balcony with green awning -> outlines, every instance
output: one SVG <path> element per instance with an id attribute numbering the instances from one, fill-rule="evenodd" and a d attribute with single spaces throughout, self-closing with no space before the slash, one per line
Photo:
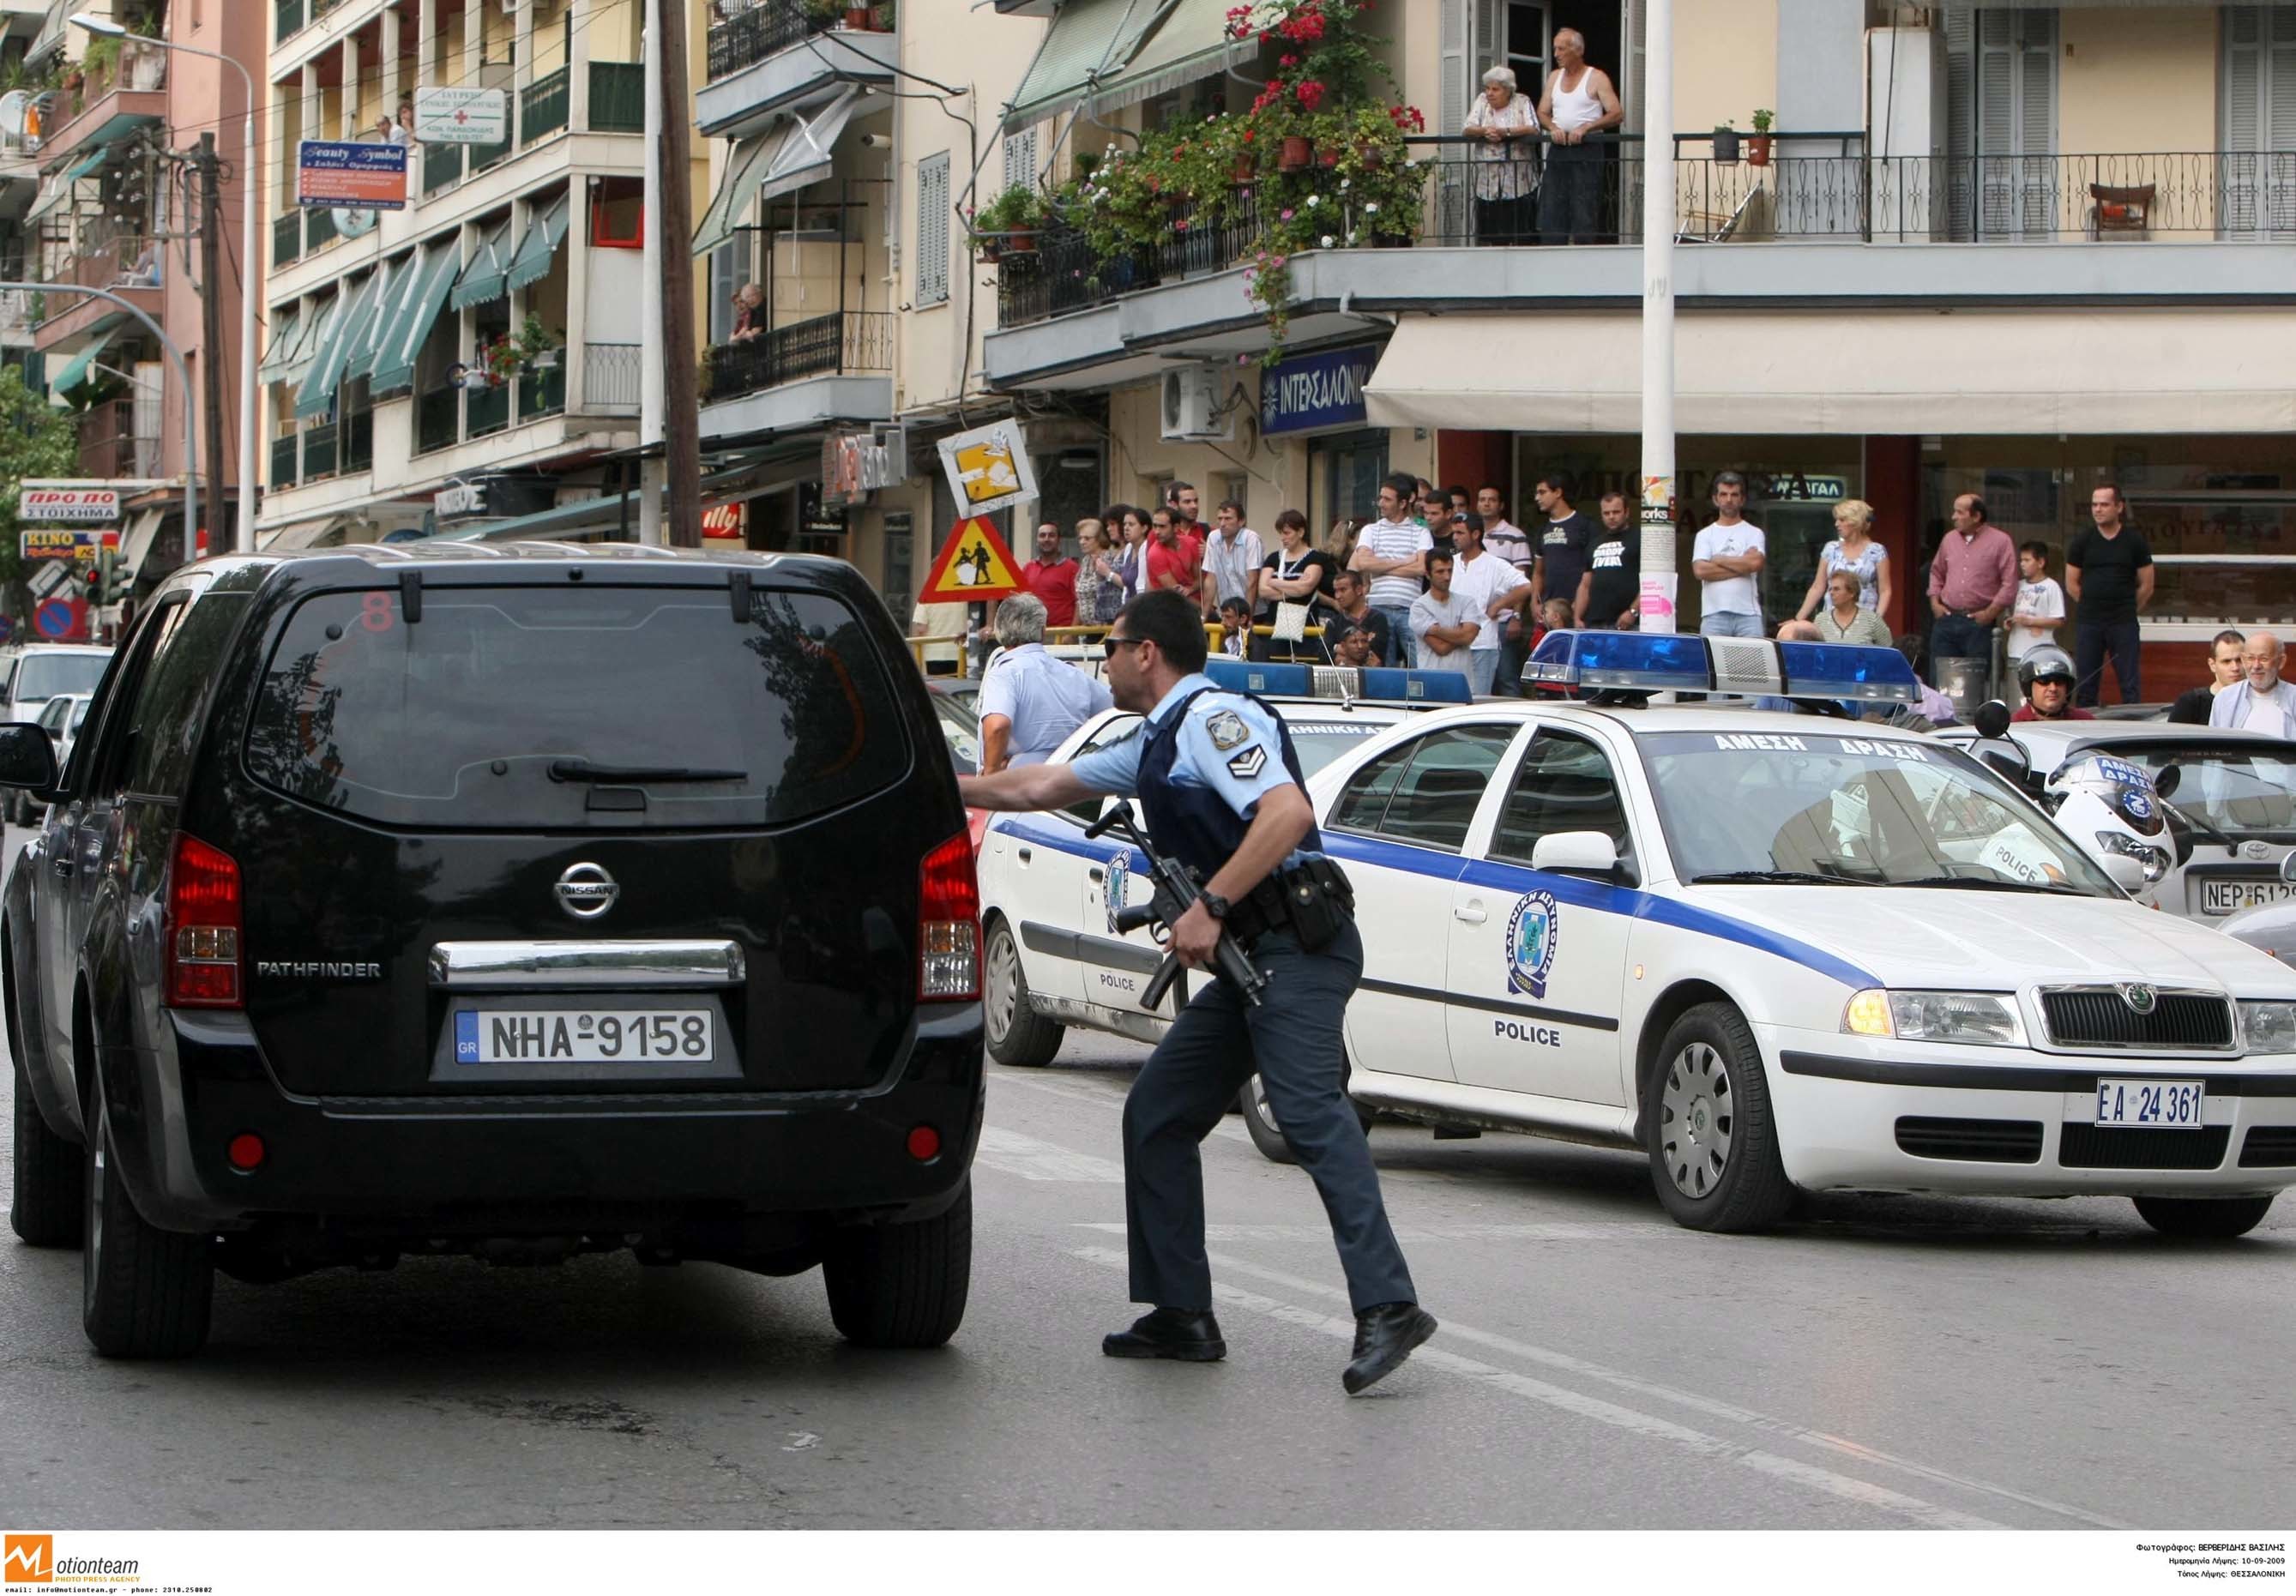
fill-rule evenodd
<path id="1" fill-rule="evenodd" d="M 417 356 L 444 307 L 460 264 L 458 245 L 451 237 L 428 247 L 409 278 L 407 292 L 390 321 L 370 372 L 371 390 L 379 393 L 411 387 Z"/>
<path id="2" fill-rule="evenodd" d="M 510 239 L 512 223 L 507 217 L 484 234 L 453 287 L 448 299 L 449 307 L 457 310 L 505 298 L 509 289 L 508 274 L 512 256 Z"/>
<path id="3" fill-rule="evenodd" d="M 60 395 L 67 393 L 88 381 L 97 359 L 117 333 L 118 328 L 114 327 L 98 333 L 73 356 L 59 373 L 52 387 L 52 392 Z"/>
<path id="4" fill-rule="evenodd" d="M 1115 79 L 1169 11 L 1180 9 L 1172 0 L 1071 0 L 1059 8 L 1006 111 L 1003 125 L 1014 131 L 1075 108 L 1086 95 Z M 1224 7 L 1215 11 L 1224 20 Z"/>
<path id="5" fill-rule="evenodd" d="M 554 203 L 533 217 L 506 273 L 506 282 L 509 290 L 521 290 L 546 277 L 568 230 L 570 212 L 570 194 L 561 193 Z"/>
<path id="6" fill-rule="evenodd" d="M 385 287 L 383 273 L 371 274 L 351 296 L 348 309 L 335 318 L 297 393 L 294 410 L 298 420 L 327 413 L 332 409 L 353 347 L 367 340 Z"/>

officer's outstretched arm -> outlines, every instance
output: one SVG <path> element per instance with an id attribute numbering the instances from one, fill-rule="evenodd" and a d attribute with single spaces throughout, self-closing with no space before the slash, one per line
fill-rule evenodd
<path id="1" fill-rule="evenodd" d="M 1095 795 L 1098 790 L 1083 782 L 1070 765 L 1050 764 L 1009 768 L 988 776 L 959 776 L 960 792 L 967 806 L 991 810 L 1029 811 L 1064 807 Z"/>

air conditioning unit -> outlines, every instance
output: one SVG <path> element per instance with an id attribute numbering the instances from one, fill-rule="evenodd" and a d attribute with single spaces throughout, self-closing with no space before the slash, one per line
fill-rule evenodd
<path id="1" fill-rule="evenodd" d="M 1169 369 L 1163 373 L 1161 436 L 1167 441 L 1231 440 L 1235 435 L 1233 412 L 1222 416 L 1222 368 L 1211 365 L 1190 365 Z"/>

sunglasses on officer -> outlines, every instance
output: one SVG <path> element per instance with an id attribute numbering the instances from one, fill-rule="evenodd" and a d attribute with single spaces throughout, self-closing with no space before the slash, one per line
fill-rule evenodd
<path id="1" fill-rule="evenodd" d="M 1109 634 L 1102 638 L 1104 658 L 1112 659 L 1119 648 L 1136 646 L 1152 640 L 1119 637 Z"/>

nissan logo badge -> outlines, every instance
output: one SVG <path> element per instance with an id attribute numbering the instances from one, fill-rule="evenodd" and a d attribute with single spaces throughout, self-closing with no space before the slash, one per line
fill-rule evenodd
<path id="1" fill-rule="evenodd" d="M 2157 994 L 2152 986 L 2140 983 L 2133 983 L 2121 987 L 2121 994 L 2128 1009 L 2136 1015 L 2144 1016 L 2151 1014 L 2157 1005 Z"/>
<path id="2" fill-rule="evenodd" d="M 571 916 L 583 920 L 595 919 L 608 912 L 619 898 L 619 886 L 603 868 L 594 863 L 585 862 L 570 866 L 559 878 L 553 889 L 562 907 Z"/>

